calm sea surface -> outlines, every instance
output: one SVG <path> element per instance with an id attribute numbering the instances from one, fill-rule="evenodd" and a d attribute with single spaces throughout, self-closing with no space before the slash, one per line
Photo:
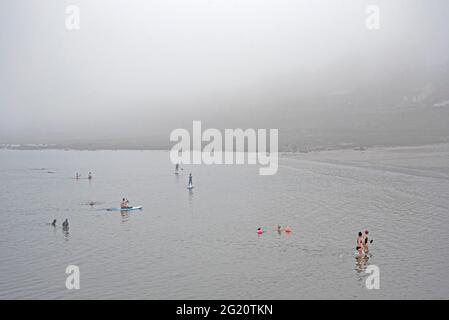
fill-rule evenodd
<path id="1" fill-rule="evenodd" d="M 415 152 L 409 150 L 379 151 L 354 156 L 356 151 L 311 156 L 282 157 L 277 175 L 260 177 L 257 166 L 187 166 L 179 176 L 175 175 L 167 151 L 0 151 L 0 298 L 5 299 L 243 299 L 358 298 L 363 299 L 400 298 L 449 298 L 449 151 L 445 148 L 438 151 Z M 354 247 L 357 232 L 369 228 L 373 241 L 370 257 L 357 260 Z M 80 267 L 80 290 L 65 289 L 66 267 L 72 264 Z M 365 267 L 372 264 L 380 268 L 380 290 L 367 290 Z M 134 205 L 142 205 L 144 210 L 127 213 L 109 212 L 105 208 L 117 207 L 124 196 Z M 292 227 L 291 235 L 276 233 L 277 224 Z M 193 173 L 195 188 L 191 193 L 186 188 L 189 171 Z M 61 223 L 67 217 L 70 223 L 69 232 L 62 231 Z M 75 172 L 83 173 L 83 180 L 74 180 Z M 261 227 L 268 231 L 260 237 L 255 233 Z M 89 170 L 95 175 L 92 181 L 85 179 Z M 46 224 L 58 219 L 56 229 Z"/>

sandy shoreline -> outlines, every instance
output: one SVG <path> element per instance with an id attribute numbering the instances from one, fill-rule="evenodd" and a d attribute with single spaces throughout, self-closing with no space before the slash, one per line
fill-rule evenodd
<path id="1" fill-rule="evenodd" d="M 282 153 L 281 158 L 328 163 L 347 166 L 368 168 L 391 172 L 437 177 L 449 179 L 449 144 L 444 143 L 431 145 L 415 146 L 379 147 L 372 148 L 360 151 L 351 149 L 300 153 Z"/>

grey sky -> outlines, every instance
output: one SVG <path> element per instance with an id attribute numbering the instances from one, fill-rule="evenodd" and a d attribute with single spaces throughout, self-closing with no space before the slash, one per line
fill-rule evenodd
<path id="1" fill-rule="evenodd" d="M 370 1 L 350 0 L 314 0 L 304 1 L 282 0 L 120 0 L 97 1 L 23 0 L 1 0 L 0 6 L 0 133 L 5 139 L 26 138 L 58 139 L 97 138 L 129 136 L 168 136 L 169 130 L 192 120 L 187 115 L 212 119 L 215 111 L 219 109 L 223 118 L 235 116 L 238 104 L 232 104 L 233 96 L 245 97 L 246 92 L 256 95 L 260 91 L 261 99 L 251 98 L 251 110 L 257 113 L 258 104 L 263 106 L 266 100 L 263 91 L 268 82 L 271 87 L 292 77 L 313 91 L 330 70 L 349 70 L 346 84 L 357 83 L 364 74 L 354 70 L 361 66 L 368 78 L 384 69 L 399 68 L 419 68 L 449 63 L 449 2 L 445 0 L 374 0 Z M 65 27 L 65 7 L 70 4 L 78 5 L 81 11 L 81 30 L 68 32 Z M 371 32 L 365 28 L 366 4 L 380 5 L 381 30 Z M 251 126 L 251 115 L 244 112 L 247 126 Z M 125 129 L 121 126 L 123 122 L 136 125 Z M 297 104 L 298 112 L 307 106 Z"/>

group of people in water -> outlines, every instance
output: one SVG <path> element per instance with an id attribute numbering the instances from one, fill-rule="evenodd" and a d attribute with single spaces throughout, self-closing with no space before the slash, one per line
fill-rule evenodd
<path id="1" fill-rule="evenodd" d="M 283 229 L 281 225 L 278 225 L 276 230 L 280 235 L 283 232 L 287 233 L 285 234 L 289 234 L 293 231 L 292 230 L 289 226 L 287 226 L 284 228 Z M 257 230 L 257 234 L 261 235 L 262 234 L 265 232 L 260 226 Z"/>
<path id="2" fill-rule="evenodd" d="M 369 245 L 374 241 L 369 239 L 369 231 L 365 230 L 364 232 L 359 232 L 356 241 L 356 250 L 359 255 L 367 254 L 369 251 Z M 282 228 L 282 226 L 278 224 L 276 231 L 280 234 L 284 232 L 289 235 L 293 230 L 288 226 Z M 132 208 L 128 199 L 123 198 L 120 205 L 120 209 L 127 209 Z M 188 187 L 193 187 L 193 178 L 192 173 L 189 173 L 188 183 Z M 63 230 L 68 230 L 69 224 L 68 219 L 64 219 L 66 220 L 62 223 Z M 175 174 L 179 174 L 179 170 L 183 170 L 178 163 L 175 166 Z M 266 232 L 260 226 L 257 230 L 257 234 L 261 235 Z M 88 173 L 88 179 L 91 180 L 93 176 L 91 171 Z M 57 220 L 55 218 L 51 224 L 55 228 Z M 76 178 L 77 180 L 81 178 L 81 174 L 76 173 Z"/>
<path id="3" fill-rule="evenodd" d="M 81 174 L 77 173 L 76 172 L 75 179 L 78 180 L 81 178 Z M 92 180 L 93 177 L 92 172 L 89 172 L 88 175 L 88 179 L 91 180 Z"/>
<path id="4" fill-rule="evenodd" d="M 69 223 L 67 217 L 63 222 L 62 224 L 63 230 L 67 231 L 69 228 Z M 56 227 L 57 220 L 55 218 L 49 225 Z M 75 176 L 75 179 L 78 180 L 81 178 L 81 174 L 77 172 Z M 88 179 L 91 180 L 92 180 L 93 177 L 92 172 L 89 172 L 88 175 Z M 93 206 L 94 204 L 94 202 L 90 202 L 89 205 Z"/>
<path id="5" fill-rule="evenodd" d="M 363 232 L 359 232 L 356 241 L 356 250 L 360 255 L 369 253 L 369 244 L 373 242 L 373 240 L 370 240 L 368 236 L 370 231 L 366 230 Z M 277 225 L 277 231 L 280 235 L 283 232 L 289 234 L 293 231 L 288 225 L 283 229 L 281 225 Z M 120 209 L 127 209 L 132 208 L 128 199 L 123 198 L 120 205 Z M 193 178 L 192 173 L 189 173 L 188 184 L 189 188 L 193 186 Z M 179 170 L 183 170 L 178 163 L 175 166 L 175 173 L 178 174 Z M 265 232 L 260 226 L 257 230 L 257 234 L 261 235 Z M 68 228 L 68 220 L 66 219 L 63 223 L 63 228 Z M 88 173 L 88 179 L 91 180 L 93 176 L 91 171 Z M 51 225 L 56 227 L 56 219 L 54 219 Z M 78 173 L 76 173 L 76 179 L 80 179 L 81 175 Z"/>
<path id="6" fill-rule="evenodd" d="M 69 223 L 67 218 L 63 221 L 62 226 L 64 230 L 68 230 L 69 226 Z M 50 224 L 51 226 L 56 227 L 57 220 L 55 218 Z"/>
<path id="7" fill-rule="evenodd" d="M 359 232 L 356 241 L 356 250 L 360 256 L 362 254 L 367 254 L 369 251 L 369 244 L 373 242 L 373 240 L 370 240 L 368 236 L 370 231 L 366 230 L 362 233 L 363 232 Z"/>

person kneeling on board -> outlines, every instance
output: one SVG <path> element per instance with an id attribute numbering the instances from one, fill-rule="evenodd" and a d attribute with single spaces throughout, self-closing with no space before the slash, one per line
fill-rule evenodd
<path id="1" fill-rule="evenodd" d="M 120 206 L 122 209 L 126 209 L 132 207 L 129 205 L 129 201 L 127 199 L 123 198 Z"/>

